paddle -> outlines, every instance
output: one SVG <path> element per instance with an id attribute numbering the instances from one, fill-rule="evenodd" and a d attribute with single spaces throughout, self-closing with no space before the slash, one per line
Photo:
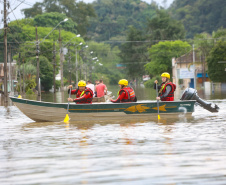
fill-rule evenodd
<path id="1" fill-rule="evenodd" d="M 65 123 L 68 123 L 69 121 L 68 110 L 69 112 L 69 102 L 68 100 L 67 112 L 66 116 L 64 120 Z M 69 93 L 69 99 L 71 96 L 71 87 Z"/>
<path id="2" fill-rule="evenodd" d="M 157 100 L 157 104 L 158 116 L 158 120 L 160 120 L 159 109 L 159 100 Z M 158 87 L 156 82 L 156 92 L 158 98 Z"/>

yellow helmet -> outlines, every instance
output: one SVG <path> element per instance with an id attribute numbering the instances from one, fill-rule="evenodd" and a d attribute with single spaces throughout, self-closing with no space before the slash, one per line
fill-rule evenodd
<path id="1" fill-rule="evenodd" d="M 86 86 L 86 82 L 82 80 L 78 82 L 78 86 L 80 87 L 81 85 L 81 87 L 84 86 L 82 87 Z"/>
<path id="2" fill-rule="evenodd" d="M 128 86 L 126 85 L 128 85 L 128 81 L 126 79 L 122 79 L 117 83 L 120 85 Z"/>
<path id="3" fill-rule="evenodd" d="M 161 74 L 161 77 L 165 77 L 169 79 L 170 79 L 170 74 L 166 72 L 165 72 Z"/>

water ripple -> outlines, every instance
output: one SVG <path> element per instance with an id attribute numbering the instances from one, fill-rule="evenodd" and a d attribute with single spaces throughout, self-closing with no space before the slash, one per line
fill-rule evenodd
<path id="1" fill-rule="evenodd" d="M 116 122 L 112 124 L 106 123 L 72 123 L 68 126 L 63 123 L 36 123 L 25 116 L 15 107 L 0 107 L 0 128 L 1 132 L 0 141 L 0 180 L 1 184 L 12 184 L 16 185 L 23 184 L 55 184 L 59 185 L 72 184 L 162 184 L 166 185 L 173 184 L 198 184 L 223 185 L 226 181 L 225 165 L 226 161 L 225 150 L 226 152 L 226 137 L 225 133 L 226 127 L 226 102 L 220 100 L 216 103 L 221 107 L 219 113 L 210 113 L 200 107 L 195 107 L 195 111 L 192 118 L 181 117 L 171 121 L 165 120 L 159 122 Z"/>

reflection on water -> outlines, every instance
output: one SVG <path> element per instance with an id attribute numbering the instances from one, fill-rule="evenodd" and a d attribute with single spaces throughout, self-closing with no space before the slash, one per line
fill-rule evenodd
<path id="1" fill-rule="evenodd" d="M 226 137 L 225 133 L 226 127 L 226 93 L 222 92 L 216 92 L 213 94 L 205 94 L 203 90 L 199 90 L 198 94 L 201 98 L 213 101 L 220 107 L 219 113 L 210 113 L 202 108 L 197 106 L 192 117 L 187 117 L 163 118 L 159 121 L 157 119 L 148 120 L 106 121 L 70 122 L 70 124 L 66 124 L 62 122 L 50 122 L 40 123 L 34 122 L 21 113 L 16 107 L 12 106 L 6 107 L 0 106 L 0 128 L 1 132 L 0 139 L 0 184 L 11 184 L 15 185 L 20 184 L 55 184 L 59 185 L 72 184 L 166 184 L 210 184 L 214 185 L 219 184 L 225 184 L 226 180 L 225 168 L 226 158 L 225 154 L 226 146 Z M 42 93 L 41 100 L 52 102 L 67 102 L 68 92 L 62 93 L 58 92 L 54 95 L 53 93 Z M 154 100 L 156 95 L 154 89 L 135 88 L 136 94 L 139 100 Z M 118 86 L 109 86 L 108 88 L 116 97 L 118 90 Z M 175 99 L 179 99 L 182 91 L 177 91 Z M 27 96 L 25 97 L 29 99 L 37 100 L 37 96 Z"/>
<path id="2" fill-rule="evenodd" d="M 168 185 L 173 184 L 210 184 L 214 185 L 219 184 L 225 184 L 226 180 L 225 168 L 226 158 L 225 154 L 226 146 L 226 137 L 225 133 L 226 127 L 226 99 L 222 100 L 216 100 L 220 108 L 220 113 L 210 113 L 200 107 L 195 107 L 195 111 L 192 118 L 181 117 L 156 121 L 123 121 L 91 122 L 73 122 L 66 124 L 62 122 L 54 123 L 50 122 L 44 123 L 38 123 L 34 122 L 21 113 L 16 107 L 12 106 L 6 108 L 0 105 L 0 128 L 1 132 L 0 139 L 0 180 L 1 184 L 11 184 L 15 185 L 24 184 L 55 184 L 59 185 L 72 184 L 160 184 Z"/>

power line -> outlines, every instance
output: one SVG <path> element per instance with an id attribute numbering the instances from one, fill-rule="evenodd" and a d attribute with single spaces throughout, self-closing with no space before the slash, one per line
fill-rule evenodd
<path id="1" fill-rule="evenodd" d="M 18 1 L 29 6 L 33 6 L 34 5 L 29 2 L 27 2 L 24 0 L 25 1 L 20 0 L 16 0 Z"/>
<path id="2" fill-rule="evenodd" d="M 147 43 L 158 42 L 173 41 L 194 41 L 209 40 L 217 40 L 215 41 L 219 40 L 226 39 L 226 37 L 219 37 L 221 38 L 216 38 L 200 39 L 185 39 L 169 40 L 155 40 L 139 41 L 124 41 L 126 40 L 122 41 L 100 41 L 96 43 L 112 43 L 110 44 L 119 43 Z M 26 43 L 26 42 L 28 43 L 30 42 L 24 41 L 22 42 L 18 42 L 21 43 Z M 43 42 L 49 43 L 52 41 L 45 41 Z M 12 42 L 7 42 L 10 43 L 14 43 Z M 34 43 L 35 42 L 31 42 L 29 43 Z M 4 42 L 0 42 L 0 44 L 2 43 Z M 67 41 L 63 42 L 66 43 L 66 42 Z M 88 41 L 87 44 L 89 43 Z M 74 43 L 73 41 L 72 43 Z"/>

